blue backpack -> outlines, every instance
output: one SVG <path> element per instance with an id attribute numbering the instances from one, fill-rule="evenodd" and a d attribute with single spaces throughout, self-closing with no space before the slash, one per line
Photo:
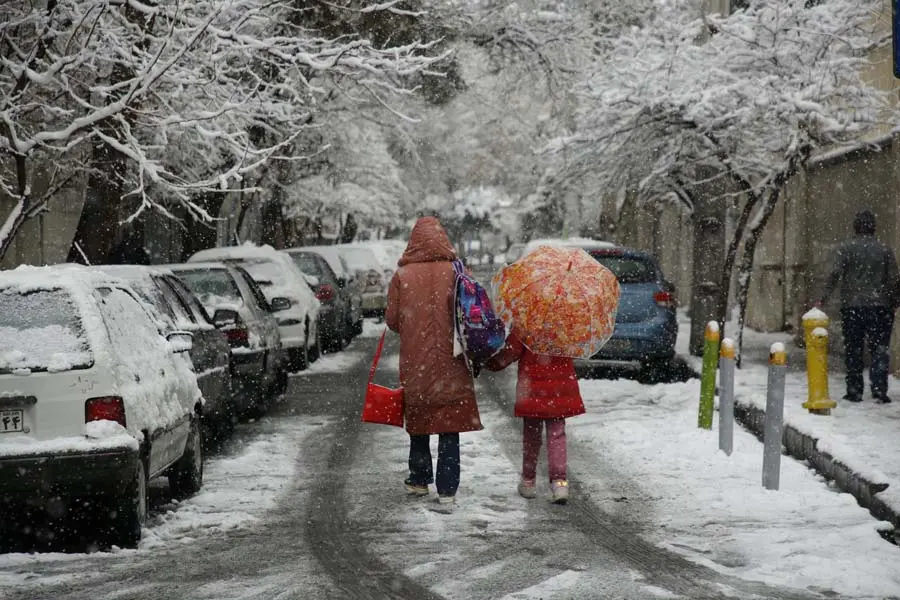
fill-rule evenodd
<path id="1" fill-rule="evenodd" d="M 473 278 L 466 274 L 462 261 L 454 260 L 453 265 L 457 275 L 456 284 L 456 317 L 457 331 L 470 369 L 476 372 L 478 366 L 500 351 L 504 346 L 506 339 L 506 326 L 494 311 L 487 291 Z"/>

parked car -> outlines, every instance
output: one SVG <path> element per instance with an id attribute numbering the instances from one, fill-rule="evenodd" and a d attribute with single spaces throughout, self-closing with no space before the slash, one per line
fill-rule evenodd
<path id="1" fill-rule="evenodd" d="M 361 248 L 371 253 L 375 258 L 381 267 L 383 276 L 387 286 L 398 266 L 398 262 L 405 250 L 407 242 L 402 240 L 373 240 L 361 242 L 355 242 L 344 246 L 351 247 Z"/>
<path id="2" fill-rule="evenodd" d="M 4 341 L 0 357 L 0 503 L 51 508 L 53 518 L 67 518 L 84 509 L 105 521 L 102 527 L 111 543 L 132 547 L 139 541 L 148 506 L 148 481 L 156 476 L 167 475 L 172 493 L 181 498 L 199 491 L 203 480 L 202 397 L 188 360 L 183 355 L 192 349 L 192 333 L 174 330 L 165 339 L 137 293 L 123 280 L 69 264 L 63 267 L 24 267 L 0 273 L 0 333 Z M 5 506 L 0 514 L 18 514 Z"/>
<path id="3" fill-rule="evenodd" d="M 300 270 L 287 254 L 275 250 L 270 246 L 242 246 L 217 248 L 200 251 L 189 258 L 188 263 L 215 261 L 240 264 L 260 286 L 271 308 L 275 312 L 281 338 L 282 347 L 286 353 L 287 363 L 292 370 L 305 369 L 311 361 L 317 359 L 322 348 L 318 323 L 318 316 L 321 305 Z"/>
<path id="4" fill-rule="evenodd" d="M 314 251 L 307 251 L 300 249 L 290 249 L 285 251 L 294 261 L 304 274 L 308 276 L 317 298 L 322 305 L 319 316 L 319 321 L 325 351 L 336 352 L 342 349 L 356 333 L 356 329 L 352 313 L 352 295 L 346 278 L 337 276 L 324 257 Z"/>
<path id="5" fill-rule="evenodd" d="M 212 316 L 213 323 L 224 332 L 230 346 L 234 408 L 238 417 L 257 416 L 265 412 L 272 397 L 284 390 L 287 383 L 287 366 L 282 348 L 278 325 L 272 309 L 259 286 L 246 270 L 239 266 L 213 262 L 169 265 L 170 269 L 198 299 Z"/>
<path id="6" fill-rule="evenodd" d="M 620 284 L 620 299 L 613 336 L 600 351 L 590 359 L 575 361 L 578 372 L 586 373 L 599 366 L 621 363 L 640 365 L 642 377 L 649 381 L 659 381 L 671 371 L 678 328 L 676 313 L 676 289 L 664 276 L 655 258 L 648 253 L 595 240 L 571 240 L 536 240 L 526 245 L 525 254 L 540 245 L 560 245 L 581 247 L 615 274 Z"/>
<path id="7" fill-rule="evenodd" d="M 387 292 L 390 279 L 386 274 L 390 272 L 392 277 L 393 271 L 385 268 L 384 264 L 380 262 L 370 248 L 353 245 L 341 245 L 336 247 L 354 273 L 356 282 L 362 298 L 362 312 L 365 317 L 381 317 L 386 309 L 387 303 Z"/>
<path id="8" fill-rule="evenodd" d="M 333 245 L 324 245 L 322 246 L 310 246 L 290 249 L 286 252 L 314 252 L 323 258 L 334 272 L 337 278 L 346 282 L 343 289 L 349 296 L 350 304 L 350 313 L 349 317 L 352 330 L 355 336 L 362 332 L 363 321 L 362 300 L 362 295 L 357 281 L 355 272 L 350 268 L 345 258 L 339 250 L 339 246 Z"/>
<path id="9" fill-rule="evenodd" d="M 226 335 L 215 327 L 203 306 L 174 274 L 170 269 L 135 265 L 99 265 L 89 268 L 109 274 L 126 281 L 148 305 L 152 314 L 157 317 L 163 336 L 175 331 L 190 331 L 193 335 L 193 344 L 190 356 L 200 389 L 204 399 L 203 420 L 205 428 L 204 434 L 212 439 L 228 434 L 231 428 L 233 415 L 230 348 Z"/>

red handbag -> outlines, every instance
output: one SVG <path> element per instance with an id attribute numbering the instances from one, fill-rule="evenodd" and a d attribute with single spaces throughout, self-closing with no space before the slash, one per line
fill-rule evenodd
<path id="1" fill-rule="evenodd" d="M 379 342 L 372 364 L 367 385 L 364 405 L 361 420 L 364 422 L 404 427 L 404 392 L 402 388 L 396 389 L 389 388 L 373 383 L 375 372 L 382 353 L 387 330 L 385 329 Z"/>

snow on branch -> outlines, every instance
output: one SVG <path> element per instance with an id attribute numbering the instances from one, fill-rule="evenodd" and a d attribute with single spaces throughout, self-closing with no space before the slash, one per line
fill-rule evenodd
<path id="1" fill-rule="evenodd" d="M 321 105 L 340 91 L 349 99 L 355 92 L 389 108 L 392 96 L 408 93 L 413 76 L 438 69 L 446 56 L 426 40 L 380 45 L 359 36 L 329 34 L 307 26 L 303 5 L 290 0 L 49 0 L 43 3 L 9 0 L 0 3 L 0 189 L 22 199 L 25 204 L 8 218 L 2 230 L 11 236 L 30 207 L 30 185 L 36 162 L 53 165 L 66 158 L 90 156 L 99 143 L 113 149 L 129 163 L 125 177 L 132 187 L 125 195 L 137 197 L 139 210 L 152 207 L 170 212 L 165 203 L 183 204 L 189 211 L 206 219 L 211 218 L 190 199 L 203 191 L 232 189 L 254 170 L 264 168 L 269 162 L 303 160 L 304 156 L 294 155 L 295 141 L 308 130 Z M 364 7 L 363 12 L 403 12 L 395 0 Z M 0 239 L 0 256 L 8 244 Z"/>
<path id="2" fill-rule="evenodd" d="M 703 17 L 698 2 L 658 3 L 658 11 L 647 24 L 627 30 L 616 41 L 609 55 L 580 85 L 581 106 L 577 134 L 548 147 L 546 154 L 551 160 L 566 151 L 568 159 L 560 167 L 562 181 L 578 180 L 590 173 L 599 191 L 624 185 L 638 187 L 644 196 L 659 197 L 699 182 L 711 172 L 720 173 L 734 184 L 731 188 L 744 193 L 761 193 L 785 183 L 785 175 L 802 166 L 815 150 L 847 142 L 894 121 L 896 114 L 885 94 L 862 80 L 868 51 L 884 42 L 873 17 L 882 4 L 876 0 L 831 0 L 808 8 L 806 0 L 755 0 L 749 7 L 730 15 Z"/>

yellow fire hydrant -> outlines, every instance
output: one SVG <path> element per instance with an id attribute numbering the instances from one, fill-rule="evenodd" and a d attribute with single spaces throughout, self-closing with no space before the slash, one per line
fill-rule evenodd
<path id="1" fill-rule="evenodd" d="M 830 415 L 832 408 L 836 407 L 836 402 L 829 398 L 827 357 L 828 353 L 828 331 L 829 319 L 825 313 L 817 308 L 813 308 L 802 317 L 807 355 L 808 399 L 803 405 L 809 412 L 815 414 Z"/>

